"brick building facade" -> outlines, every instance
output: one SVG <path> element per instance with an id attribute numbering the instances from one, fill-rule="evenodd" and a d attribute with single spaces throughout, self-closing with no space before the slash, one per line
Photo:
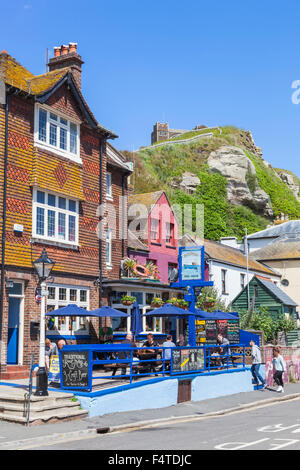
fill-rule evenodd
<path id="1" fill-rule="evenodd" d="M 122 231 L 118 221 L 126 218 L 125 204 L 118 201 L 120 196 L 127 197 L 127 180 L 130 170 L 122 156 L 108 141 L 117 137 L 114 133 L 99 125 L 84 99 L 80 87 L 82 58 L 77 54 L 76 45 L 70 43 L 69 47 L 55 48 L 55 57 L 49 61 L 49 72 L 35 77 L 4 50 L 0 53 L 0 183 L 3 190 L 0 200 L 1 266 L 0 309 L 1 371 L 5 373 L 8 365 L 28 366 L 32 352 L 36 363 L 38 359 L 39 343 L 38 331 L 33 327 L 39 322 L 41 308 L 38 281 L 32 262 L 40 256 L 45 246 L 48 256 L 56 262 L 48 285 L 47 307 L 48 311 L 70 303 L 76 303 L 86 309 L 91 310 L 107 303 L 107 289 L 103 287 L 103 281 L 119 279 L 120 262 L 127 248 L 125 239 L 119 238 Z M 63 336 L 70 342 L 95 341 L 99 330 L 98 320 L 91 319 L 87 322 L 80 318 L 55 319 L 55 324 L 48 325 L 46 335 L 54 339 Z M 107 213 L 116 213 L 116 238 L 112 237 Z M 109 205 L 101 215 L 98 208 L 101 203 Z"/>

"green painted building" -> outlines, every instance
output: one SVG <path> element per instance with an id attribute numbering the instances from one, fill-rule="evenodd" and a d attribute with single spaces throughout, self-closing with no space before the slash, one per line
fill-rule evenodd
<path id="1" fill-rule="evenodd" d="M 292 318 L 297 319 L 297 314 L 296 310 L 297 304 L 282 290 L 273 282 L 254 276 L 249 283 L 249 291 L 250 305 L 253 305 L 255 311 L 262 307 L 267 307 L 273 319 L 276 320 L 287 314 Z M 248 310 L 248 286 L 246 285 L 245 287 L 232 302 L 232 309 L 236 311 Z M 292 331 L 287 333 L 287 345 L 291 345 L 298 341 L 298 330 L 297 327 Z"/>

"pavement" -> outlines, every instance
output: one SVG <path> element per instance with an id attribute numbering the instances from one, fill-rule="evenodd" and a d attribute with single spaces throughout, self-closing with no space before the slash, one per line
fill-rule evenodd
<path id="1" fill-rule="evenodd" d="M 195 402 L 187 402 L 164 408 L 115 413 L 91 418 L 85 418 L 68 422 L 59 422 L 28 427 L 23 425 L 0 421 L 0 449 L 23 449 L 49 442 L 53 443 L 68 440 L 83 439 L 96 434 L 125 431 L 159 425 L 168 422 L 177 422 L 197 420 L 239 412 L 264 406 L 269 406 L 282 401 L 300 399 L 300 382 L 286 385 L 284 393 L 278 393 L 273 389 L 259 390 L 247 392 Z"/>

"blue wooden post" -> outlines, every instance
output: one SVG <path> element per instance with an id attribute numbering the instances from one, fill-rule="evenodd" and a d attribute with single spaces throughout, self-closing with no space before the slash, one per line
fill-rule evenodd
<path id="1" fill-rule="evenodd" d="M 196 334 L 195 321 L 195 317 L 194 315 L 190 315 L 188 320 L 189 324 L 189 342 L 190 346 L 196 346 Z M 189 293 L 190 291 L 190 300 L 189 311 L 190 311 L 195 314 L 196 312 L 196 299 L 195 292 L 193 287 L 191 287 Z"/>

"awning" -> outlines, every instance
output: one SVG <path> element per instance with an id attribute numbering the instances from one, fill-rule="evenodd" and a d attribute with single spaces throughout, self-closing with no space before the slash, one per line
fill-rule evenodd
<path id="1" fill-rule="evenodd" d="M 199 309 L 196 309 L 196 317 L 205 320 L 216 320 L 235 319 L 239 319 L 239 315 L 238 312 L 233 312 L 229 313 L 220 311 L 210 312 L 203 311 Z"/>

